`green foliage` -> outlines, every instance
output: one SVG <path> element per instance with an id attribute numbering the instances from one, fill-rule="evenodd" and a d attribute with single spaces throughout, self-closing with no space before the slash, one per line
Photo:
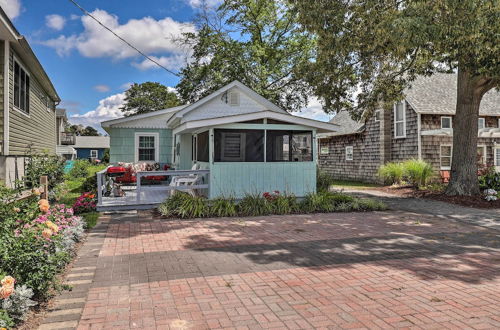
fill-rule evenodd
<path id="1" fill-rule="evenodd" d="M 317 191 L 328 191 L 331 185 L 332 185 L 336 182 L 335 181 L 331 175 L 325 172 L 318 169 L 317 170 L 317 176 L 316 180 Z"/>
<path id="2" fill-rule="evenodd" d="M 206 198 L 201 196 L 192 196 L 187 194 L 182 200 L 176 211 L 177 215 L 181 218 L 200 218 L 205 217 L 209 215 L 209 206 Z"/>
<path id="3" fill-rule="evenodd" d="M 88 192 L 97 193 L 97 177 L 96 175 L 92 175 L 85 178 L 85 179 L 82 184 L 81 187 L 82 192 Z"/>
<path id="4" fill-rule="evenodd" d="M 500 172 L 491 171 L 487 171 L 485 174 L 479 177 L 479 184 L 481 189 L 483 190 L 488 189 L 492 189 L 498 191 L 496 192 L 500 192 Z"/>
<path id="5" fill-rule="evenodd" d="M 107 147 L 104 151 L 103 156 L 101 162 L 102 160 L 102 163 L 108 164 L 110 161 L 110 149 L 108 148 Z"/>
<path id="6" fill-rule="evenodd" d="M 271 203 L 265 198 L 258 194 L 248 194 L 238 203 L 239 213 L 243 216 L 257 216 L 268 215 L 272 213 L 273 207 Z"/>
<path id="7" fill-rule="evenodd" d="M 226 0 L 215 12 L 201 13 L 198 19 L 198 27 L 196 32 L 186 33 L 180 43 L 193 49 L 192 61 L 180 71 L 181 80 L 176 87 L 182 100 L 187 103 L 195 102 L 234 80 L 238 80 L 269 100 L 289 111 L 298 111 L 307 105 L 311 90 L 303 78 L 301 67 L 312 58 L 315 39 L 312 35 L 304 31 L 297 21 L 297 14 L 280 1 L 256 0 Z"/>
<path id="8" fill-rule="evenodd" d="M 405 178 L 414 186 L 418 188 L 425 186 L 433 174 L 433 170 L 432 165 L 422 160 L 411 159 L 403 162 L 404 174 Z"/>
<path id="9" fill-rule="evenodd" d="M 180 105 L 179 100 L 174 92 L 169 91 L 167 87 L 157 82 L 145 82 L 140 84 L 134 83 L 125 93 L 125 100 L 124 105 L 120 108 L 126 116 L 141 114 L 173 107 Z"/>
<path id="10" fill-rule="evenodd" d="M 366 211 L 385 210 L 386 208 L 385 204 L 378 201 L 367 199 L 361 199 L 341 193 L 335 192 L 320 192 L 316 194 L 308 194 L 302 202 L 300 206 L 301 211 L 308 213 L 321 212 L 335 212 Z"/>
<path id="11" fill-rule="evenodd" d="M 68 174 L 70 177 L 75 178 L 85 178 L 89 176 L 89 168 L 91 167 L 91 163 L 87 160 L 83 159 L 77 159 L 79 160 L 75 160 L 73 166 Z"/>
<path id="12" fill-rule="evenodd" d="M 166 199 L 158 208 L 159 211 L 163 216 L 170 217 L 178 216 L 178 209 L 185 199 L 187 199 L 189 195 L 185 193 L 181 192 L 176 192 L 174 195 Z"/>
<path id="13" fill-rule="evenodd" d="M 40 176 L 48 176 L 49 184 L 49 189 L 53 188 L 58 184 L 64 180 L 64 170 L 65 160 L 59 156 L 46 153 L 32 153 L 31 150 L 28 155 L 25 170 L 25 175 L 24 179 L 26 186 L 30 188 L 39 186 Z"/>
<path id="14" fill-rule="evenodd" d="M 237 206 L 233 198 L 217 198 L 213 200 L 212 200 L 210 204 L 210 213 L 212 216 L 221 217 L 233 217 L 238 215 Z"/>
<path id="15" fill-rule="evenodd" d="M 100 213 L 98 212 L 87 212 L 89 213 L 85 213 L 81 214 L 85 222 L 85 228 L 87 229 L 91 229 L 97 225 L 98 217 L 99 219 Z"/>
<path id="16" fill-rule="evenodd" d="M 404 172 L 404 168 L 403 163 L 397 162 L 390 162 L 383 165 L 381 165 L 378 171 L 378 175 L 383 179 L 386 184 L 395 184 L 399 183 L 403 180 Z"/>
<path id="17" fill-rule="evenodd" d="M 82 136 L 100 136 L 99 132 L 94 128 L 90 126 L 84 127 L 84 126 L 80 124 L 78 125 L 72 125 L 67 128 L 68 133 L 74 133 L 75 135 Z"/>
<path id="18" fill-rule="evenodd" d="M 15 324 L 14 321 L 9 315 L 6 310 L 0 308 L 0 328 L 5 328 L 10 329 L 8 328 L 13 328 Z"/>
<path id="19" fill-rule="evenodd" d="M 293 195 L 278 195 L 277 197 L 272 200 L 272 209 L 274 214 L 289 214 L 297 212 L 299 209 L 299 205 L 295 196 Z"/>

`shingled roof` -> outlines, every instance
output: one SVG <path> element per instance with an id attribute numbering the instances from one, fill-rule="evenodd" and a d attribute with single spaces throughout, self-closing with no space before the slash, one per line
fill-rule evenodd
<path id="1" fill-rule="evenodd" d="M 340 125 L 336 132 L 327 134 L 330 136 L 343 135 L 354 134 L 360 132 L 364 129 L 364 122 L 358 122 L 352 119 L 348 111 L 339 111 L 329 122 L 336 125 Z"/>
<path id="2" fill-rule="evenodd" d="M 417 113 L 428 114 L 451 115 L 455 114 L 457 95 L 457 74 L 433 74 L 432 76 L 426 77 L 418 77 L 405 92 L 406 99 Z M 500 116 L 500 93 L 496 90 L 491 90 L 483 96 L 480 107 L 480 115 L 489 116 Z"/>

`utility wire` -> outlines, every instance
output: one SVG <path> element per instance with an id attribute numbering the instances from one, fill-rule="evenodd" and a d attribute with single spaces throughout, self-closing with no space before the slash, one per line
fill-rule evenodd
<path id="1" fill-rule="evenodd" d="M 86 15 L 90 17 L 100 25 L 111 33 L 127 45 L 133 49 L 138 53 L 144 57 L 169 73 L 179 77 L 179 74 L 176 73 L 170 70 L 148 55 L 136 47 L 116 33 L 110 28 L 105 25 L 101 22 L 94 16 L 74 0 L 68 0 Z"/>

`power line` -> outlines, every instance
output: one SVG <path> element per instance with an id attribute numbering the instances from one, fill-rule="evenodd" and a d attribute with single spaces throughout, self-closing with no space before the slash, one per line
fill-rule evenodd
<path id="1" fill-rule="evenodd" d="M 152 62 L 169 73 L 179 77 L 179 74 L 176 73 L 170 70 L 148 55 L 143 52 L 139 49 L 126 40 L 116 33 L 113 30 L 102 23 L 94 16 L 80 5 L 74 0 L 68 0 L 72 3 L 86 15 L 90 17 L 100 25 L 111 33 L 127 45 L 133 49 L 148 60 Z"/>

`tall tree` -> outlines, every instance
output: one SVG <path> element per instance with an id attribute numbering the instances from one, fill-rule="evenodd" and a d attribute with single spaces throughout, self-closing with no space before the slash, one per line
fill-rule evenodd
<path id="1" fill-rule="evenodd" d="M 303 64 L 313 58 L 314 38 L 308 33 L 303 31 L 297 21 L 297 13 L 289 8 L 285 1 L 251 0 L 226 0 L 214 11 L 206 10 L 201 13 L 197 21 L 198 28 L 196 33 L 187 33 L 180 42 L 191 47 L 193 51 L 192 61 L 181 70 L 181 80 L 176 87 L 183 102 L 194 102 L 234 80 L 238 80 L 283 108 L 290 111 L 297 111 L 307 105 L 310 89 L 299 70 Z"/>
<path id="2" fill-rule="evenodd" d="M 160 110 L 180 105 L 180 101 L 175 93 L 171 91 L 165 86 L 157 82 L 146 82 L 140 84 L 134 83 L 125 93 L 125 101 L 123 105 L 120 109 L 124 112 L 125 116 L 148 113 L 149 112 Z"/>
<path id="3" fill-rule="evenodd" d="M 383 101 L 388 104 L 402 99 L 402 93 L 418 75 L 431 75 L 438 72 L 458 72 L 458 81 L 456 113 L 454 120 L 453 155 L 451 178 L 446 193 L 450 195 L 471 195 L 479 193 L 476 158 L 478 132 L 478 118 L 480 102 L 486 92 L 500 85 L 500 0 L 359 0 L 290 0 L 300 12 L 300 20 L 308 30 L 318 35 L 317 54 L 314 62 L 309 63 L 308 80 L 314 87 L 315 93 L 323 99 L 327 109 L 349 108 L 357 118 L 361 113 L 360 109 L 372 110 Z M 357 105 L 354 96 L 360 91 Z"/>

